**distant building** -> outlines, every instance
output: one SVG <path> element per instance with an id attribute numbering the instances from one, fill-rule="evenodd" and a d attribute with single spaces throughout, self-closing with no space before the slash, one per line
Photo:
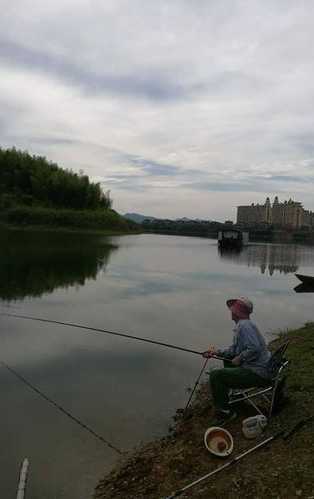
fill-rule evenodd
<path id="1" fill-rule="evenodd" d="M 237 209 L 237 224 L 248 225 L 260 225 L 265 224 L 288 228 L 297 229 L 304 227 L 314 228 L 314 213 L 304 209 L 301 203 L 289 199 L 289 201 L 279 202 L 278 196 L 276 196 L 272 205 L 268 196 L 264 205 L 254 204 L 254 203 L 248 206 L 239 206 Z"/>
<path id="2" fill-rule="evenodd" d="M 314 212 L 308 210 L 304 210 L 303 215 L 303 225 L 306 227 L 310 227 L 314 228 Z"/>
<path id="3" fill-rule="evenodd" d="M 252 203 L 251 205 L 247 206 L 239 206 L 237 209 L 237 223 L 240 224 L 271 224 L 271 205 L 268 197 L 264 205 L 256 204 Z"/>

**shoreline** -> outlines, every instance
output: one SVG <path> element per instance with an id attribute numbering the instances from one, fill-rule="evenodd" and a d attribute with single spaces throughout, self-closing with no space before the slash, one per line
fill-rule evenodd
<path id="1" fill-rule="evenodd" d="M 10 232 L 18 231 L 23 232 L 50 232 L 65 233 L 86 234 L 108 236 L 112 236 L 133 235 L 142 234 L 142 232 L 134 230 L 126 231 L 110 229 L 90 229 L 86 228 L 66 227 L 59 226 L 37 225 L 25 225 L 21 226 L 8 224 L 0 223 L 0 233 L 5 231 Z"/>
<path id="2" fill-rule="evenodd" d="M 314 246 L 314 235 L 311 235 L 311 237 L 305 238 L 299 238 L 291 239 L 293 238 L 267 237 L 263 238 L 255 237 L 254 236 L 250 237 L 248 245 L 242 247 L 244 248 L 252 244 L 280 244 L 295 245 L 297 244 L 309 246 Z M 143 233 L 148 234 L 162 235 L 167 236 L 190 237 L 194 237 L 204 239 L 213 240 L 217 240 L 218 236 L 218 233 L 204 234 L 193 234 L 186 232 L 163 231 L 150 231 L 143 229 Z"/>
<path id="3" fill-rule="evenodd" d="M 209 454 L 203 443 L 204 432 L 211 424 L 212 410 L 207 391 L 207 383 L 202 383 L 184 419 L 182 415 L 182 410 L 178 409 L 174 417 L 174 424 L 169 434 L 130 451 L 98 484 L 92 499 L 155 499 L 165 497 L 227 462 Z M 198 498 L 218 498 L 222 497 L 256 499 L 268 498 L 283 499 L 301 496 L 308 499 L 314 496 L 313 470 L 314 466 L 314 424 L 310 423 L 298 432 L 287 442 L 279 439 L 227 470 L 193 488 L 181 497 Z M 280 412 L 271 418 L 264 434 L 259 438 L 251 441 L 244 438 L 241 429 L 241 423 L 244 418 L 254 414 L 249 406 L 241 408 L 238 419 L 225 426 L 234 436 L 235 449 L 231 459 L 282 429 L 288 429 L 302 419 L 314 414 L 314 402 L 312 398 L 314 390 L 314 377 L 312 371 L 314 360 L 314 323 L 310 322 L 297 329 L 281 333 L 269 344 L 271 349 L 277 348 L 283 341 L 290 340 L 286 355 L 290 362 L 288 370 L 287 385 L 288 400 Z"/>

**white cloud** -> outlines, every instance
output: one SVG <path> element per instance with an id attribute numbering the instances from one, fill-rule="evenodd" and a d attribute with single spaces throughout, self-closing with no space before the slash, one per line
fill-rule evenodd
<path id="1" fill-rule="evenodd" d="M 314 39 L 312 25 L 314 6 L 305 1 L 251 2 L 231 1 L 219 2 L 161 1 L 152 3 L 143 0 L 87 1 L 72 0 L 48 2 L 21 0 L 18 8 L 9 2 L 0 19 L 1 46 L 0 53 L 2 115 L 0 119 L 1 144 L 29 150 L 44 155 L 63 166 L 78 170 L 83 168 L 91 177 L 108 183 L 116 209 L 123 211 L 139 211 L 159 216 L 207 216 L 211 218 L 231 218 L 237 204 L 263 200 L 266 195 L 280 193 L 281 198 L 288 195 L 304 202 L 305 207 L 314 209 L 311 193 L 314 161 L 312 103 L 314 96 L 313 82 Z"/>

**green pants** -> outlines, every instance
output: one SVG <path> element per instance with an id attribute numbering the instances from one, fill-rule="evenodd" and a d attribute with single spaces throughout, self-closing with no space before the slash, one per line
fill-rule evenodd
<path id="1" fill-rule="evenodd" d="M 249 369 L 238 367 L 231 367 L 229 363 L 227 368 L 220 369 L 216 369 L 211 372 L 209 377 L 211 389 L 214 405 L 217 410 L 226 410 L 230 409 L 228 402 L 229 402 L 229 393 L 230 389 L 236 389 L 267 386 L 269 382 Z"/>

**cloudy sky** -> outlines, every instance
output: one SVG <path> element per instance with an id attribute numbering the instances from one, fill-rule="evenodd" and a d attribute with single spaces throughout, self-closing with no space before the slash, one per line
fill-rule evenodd
<path id="1" fill-rule="evenodd" d="M 222 220 L 235 217 L 237 205 L 260 201 L 278 194 L 280 199 L 294 198 L 303 202 L 305 208 L 314 209 L 313 183 L 314 179 L 314 29 L 314 3 L 307 0 L 194 0 L 2 0 L 0 23 L 0 147 L 14 147 L 45 156 L 63 167 L 84 172 L 110 190 L 115 209 L 121 212 L 135 212 L 171 218 L 183 216 Z"/>

